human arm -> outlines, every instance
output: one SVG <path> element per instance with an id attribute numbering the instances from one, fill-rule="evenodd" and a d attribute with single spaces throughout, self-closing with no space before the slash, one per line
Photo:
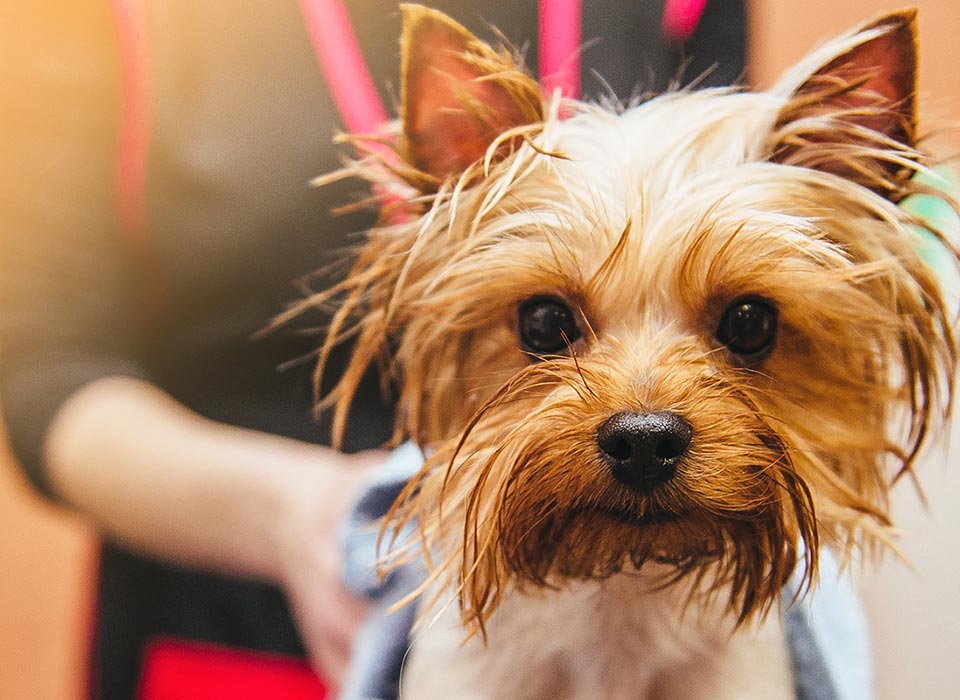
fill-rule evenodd
<path id="1" fill-rule="evenodd" d="M 125 377 L 108 377 L 88 384 L 69 398 L 57 413 L 47 433 L 44 452 L 48 483 L 55 494 L 90 517 L 107 536 L 133 549 L 175 563 L 276 583 L 286 590 L 311 658 L 323 676 L 338 686 L 346 667 L 353 637 L 367 607 L 347 593 L 340 583 L 339 529 L 341 518 L 382 453 L 346 456 L 329 449 L 225 425 L 202 418 L 143 380 Z"/>

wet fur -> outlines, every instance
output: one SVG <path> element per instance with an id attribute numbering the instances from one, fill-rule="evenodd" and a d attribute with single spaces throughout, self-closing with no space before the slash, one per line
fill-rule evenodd
<path id="1" fill-rule="evenodd" d="M 738 697 L 738 682 L 755 689 L 749 697 L 791 697 L 782 646 L 759 643 L 765 635 L 779 640 L 779 618 L 767 615 L 798 565 L 808 586 L 815 582 L 821 545 L 847 555 L 892 539 L 887 489 L 914 466 L 918 451 L 949 410 L 957 351 L 936 276 L 920 257 L 916 222 L 896 204 L 924 187 L 911 177 L 929 161 L 914 145 L 914 113 L 859 94 L 871 75 L 831 66 L 879 37 L 914 29 L 912 15 L 903 12 L 827 44 L 767 93 L 720 89 L 665 94 L 626 110 L 545 98 L 508 55 L 474 42 L 465 61 L 482 66 L 487 84 L 500 81 L 521 106 L 501 124 L 488 114 L 474 114 L 482 134 L 494 128 L 480 158 L 441 178 L 413 153 L 408 132 L 400 131 L 394 160 L 373 154 L 338 174 L 364 177 L 393 197 L 380 226 L 370 231 L 351 274 L 338 288 L 308 300 L 307 305 L 338 303 L 323 355 L 345 338 L 355 341 L 354 359 L 325 402 L 342 426 L 361 375 L 377 363 L 400 389 L 396 440 L 414 439 L 429 457 L 391 511 L 384 526 L 388 568 L 416 556 L 428 560 L 429 576 L 419 591 L 426 617 L 423 646 L 444 660 L 414 652 L 406 698 Z M 602 420 L 621 410 L 672 410 L 691 422 L 695 438 L 674 479 L 649 495 L 629 492 L 611 480 L 595 442 Z M 762 362 L 745 366 L 714 338 L 719 317 L 731 300 L 753 296 L 774 300 L 780 316 L 775 348 Z M 564 299 L 587 332 L 564 353 L 535 362 L 517 345 L 517 305 L 539 294 Z M 573 677 L 595 667 L 619 670 L 589 692 L 573 678 L 565 686 L 519 691 L 490 680 L 501 663 L 547 674 L 564 659 Z M 565 631 L 562 620 L 588 605 L 598 620 L 607 615 L 605 597 L 613 601 L 633 621 L 596 640 L 597 626 Z M 739 681 L 758 654 L 769 654 L 770 681 Z M 439 21 L 425 9 L 406 9 L 407 22 Z M 399 544 L 392 537 L 413 522 L 419 537 Z M 533 648 L 553 639 L 556 655 L 538 660 Z M 657 652 L 628 645 L 633 635 L 653 639 Z M 559 623 L 537 625 L 554 608 Z M 464 112 L 481 109 L 464 99 Z"/>

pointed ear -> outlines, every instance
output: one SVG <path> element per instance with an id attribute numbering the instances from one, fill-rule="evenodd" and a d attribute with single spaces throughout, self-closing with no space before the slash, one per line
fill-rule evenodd
<path id="1" fill-rule="evenodd" d="M 460 174 L 470 165 L 483 157 L 496 138 L 511 128 L 542 122 L 544 111 L 542 94 L 537 82 L 521 70 L 506 51 L 497 52 L 443 13 L 418 5 L 402 5 L 403 32 L 402 37 L 401 115 L 402 127 L 401 156 L 423 176 L 423 181 L 414 184 L 425 190 L 435 189 L 446 178 Z"/>
<path id="2" fill-rule="evenodd" d="M 818 169 L 852 179 L 876 191 L 891 195 L 898 190 L 898 176 L 915 156 L 913 150 L 916 140 L 916 10 L 911 9 L 885 15 L 830 43 L 810 56 L 782 80 L 776 91 L 790 96 L 776 123 L 773 156 L 776 161 Z"/>

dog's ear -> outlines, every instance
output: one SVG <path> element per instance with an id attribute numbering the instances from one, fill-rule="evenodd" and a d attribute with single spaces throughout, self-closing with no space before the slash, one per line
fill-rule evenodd
<path id="1" fill-rule="evenodd" d="M 776 91 L 789 97 L 775 125 L 772 158 L 779 162 L 809 167 L 846 177 L 888 196 L 895 196 L 900 190 L 900 176 L 911 174 L 916 136 L 916 10 L 909 9 L 882 16 L 846 36 L 831 42 L 812 54 L 781 80 Z"/>
<path id="2" fill-rule="evenodd" d="M 519 68 L 507 50 L 496 51 L 443 13 L 418 5 L 403 5 L 401 99 L 402 138 L 399 153 L 423 178 L 417 185 L 422 189 L 433 189 L 446 178 L 460 174 L 470 165 L 483 157 L 492 143 L 511 128 L 539 123 L 543 120 L 543 98 L 538 83 Z M 505 143 L 504 148 L 509 149 L 513 144 Z"/>

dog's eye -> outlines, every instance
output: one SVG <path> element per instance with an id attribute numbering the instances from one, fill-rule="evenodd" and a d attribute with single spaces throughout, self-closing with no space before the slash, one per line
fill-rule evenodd
<path id="1" fill-rule="evenodd" d="M 745 359 L 754 360 L 761 359 L 772 347 L 776 334 L 778 317 L 776 308 L 769 302 L 759 299 L 748 298 L 737 300 L 727 308 L 720 321 L 715 337 L 732 352 Z"/>
<path id="2" fill-rule="evenodd" d="M 522 303 L 518 310 L 518 331 L 522 349 L 535 354 L 554 354 L 564 352 L 567 347 L 581 336 L 574 314 L 564 302 L 554 297 L 536 297 Z"/>

